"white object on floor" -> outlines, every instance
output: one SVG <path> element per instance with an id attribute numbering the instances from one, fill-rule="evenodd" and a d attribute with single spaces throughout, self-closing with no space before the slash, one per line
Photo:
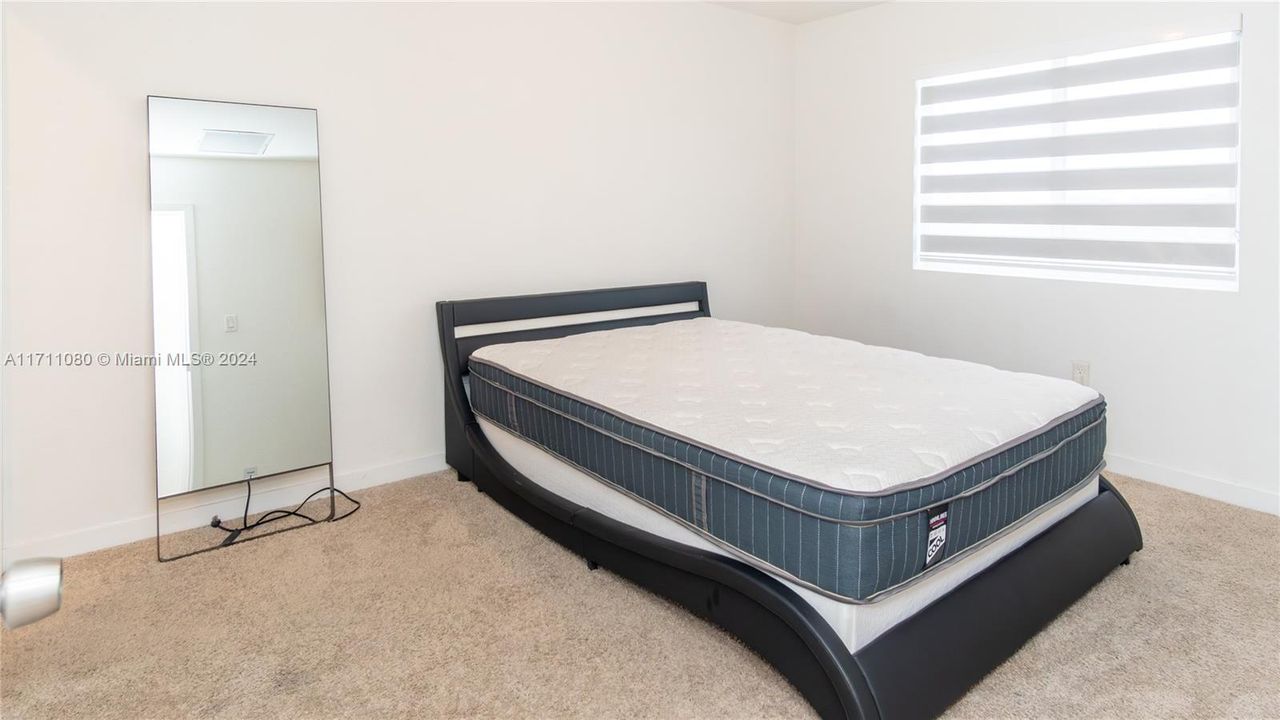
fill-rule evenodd
<path id="1" fill-rule="evenodd" d="M 60 609 L 62 597 L 63 567 L 61 558 L 36 558 L 15 562 L 0 578 L 0 611 L 5 627 L 13 629 L 35 622 L 52 614 Z"/>
<path id="2" fill-rule="evenodd" d="M 1098 480 L 1097 476 L 1079 489 L 955 563 L 937 569 L 908 588 L 870 604 L 854 604 L 839 602 L 779 578 L 817 611 L 832 627 L 852 652 L 866 645 L 897 623 L 909 617 L 1014 550 L 1096 496 L 1098 492 Z M 595 511 L 615 520 L 667 539 L 729 557 L 733 556 L 679 523 L 645 506 L 618 489 L 586 474 L 525 440 L 482 418 L 477 418 L 483 433 L 501 456 L 525 477 L 564 499 Z"/>

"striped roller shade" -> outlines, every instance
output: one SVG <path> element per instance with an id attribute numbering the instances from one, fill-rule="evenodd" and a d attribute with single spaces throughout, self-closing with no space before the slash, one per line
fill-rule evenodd
<path id="1" fill-rule="evenodd" d="M 924 80 L 917 82 L 915 265 L 920 268 L 1227 289 L 1237 287 L 1240 32 L 1235 31 Z"/>

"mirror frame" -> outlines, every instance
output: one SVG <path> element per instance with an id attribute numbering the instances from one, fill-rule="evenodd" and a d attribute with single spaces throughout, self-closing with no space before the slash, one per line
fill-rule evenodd
<path id="1" fill-rule="evenodd" d="M 323 210 L 323 175 L 320 157 L 319 109 L 298 106 L 221 100 L 150 94 L 146 98 L 147 164 L 147 218 L 154 208 L 150 137 L 152 129 L 151 104 L 153 99 L 225 104 L 312 111 L 315 115 L 317 182 L 317 205 L 319 212 L 319 227 L 321 290 L 321 310 L 324 316 L 326 392 L 329 420 L 328 425 L 329 457 L 327 461 L 244 479 L 234 480 L 162 496 L 160 495 L 158 418 L 156 414 L 158 402 L 153 368 L 151 384 L 154 476 L 156 496 L 155 516 L 157 561 L 165 562 L 189 557 L 232 545 L 259 539 L 325 522 L 332 522 L 351 516 L 361 505 L 335 486 L 333 459 L 332 384 L 331 346 L 328 319 L 328 287 L 325 254 Z M 247 511 L 252 495 L 252 482 L 327 467 L 328 484 L 310 495 L 308 499 L 328 490 L 329 510 L 325 517 L 301 522 L 282 528 L 260 532 L 250 532 L 244 537 L 240 537 L 241 530 L 231 528 L 222 543 L 169 557 L 163 555 L 161 543 L 161 503 L 211 490 L 231 487 L 242 483 L 246 485 L 245 506 Z M 154 279 L 148 279 L 149 310 L 152 321 L 152 350 L 154 354 L 154 322 L 155 294 Z M 355 506 L 342 514 L 337 513 L 335 494 L 340 494 Z M 148 250 L 152 247 L 154 239 L 148 222 Z M 151 253 L 148 252 L 147 267 L 150 275 L 153 270 Z M 199 528 L 181 528 L 172 532 L 177 533 Z"/>

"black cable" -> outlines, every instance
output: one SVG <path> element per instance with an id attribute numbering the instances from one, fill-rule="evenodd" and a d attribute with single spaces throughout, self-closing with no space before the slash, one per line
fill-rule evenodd
<path id="1" fill-rule="evenodd" d="M 242 525 L 242 529 L 248 530 L 248 515 L 252 491 L 252 477 L 246 479 L 246 486 L 247 490 L 246 501 L 243 514 Z"/>
<path id="2" fill-rule="evenodd" d="M 292 510 L 276 509 L 263 514 L 250 525 L 248 519 L 250 502 L 252 493 L 252 479 L 246 479 L 247 492 L 241 527 L 237 528 L 225 526 L 220 520 L 212 526 L 229 533 L 239 533 L 246 532 L 271 522 L 292 516 L 304 519 L 310 524 L 314 524 L 325 521 L 299 512 L 305 505 L 318 495 L 326 491 L 339 494 L 353 504 L 354 508 L 344 514 L 328 518 L 329 522 L 346 518 L 353 514 L 361 507 L 361 503 L 336 487 L 327 487 L 319 489 L 308 496 Z"/>
<path id="3" fill-rule="evenodd" d="M 248 525 L 245 529 L 251 529 L 260 525 L 290 516 L 295 516 L 303 518 L 313 523 L 322 522 L 298 511 L 317 495 L 331 488 L 321 488 L 310 495 L 305 499 L 293 510 L 286 510 L 280 509 L 269 511 L 255 521 L 252 525 Z M 332 517 L 330 521 L 335 521 L 349 516 L 359 509 L 360 503 L 352 498 L 344 492 L 337 488 L 332 488 L 332 491 L 338 493 L 356 506 L 352 510 L 339 516 Z"/>

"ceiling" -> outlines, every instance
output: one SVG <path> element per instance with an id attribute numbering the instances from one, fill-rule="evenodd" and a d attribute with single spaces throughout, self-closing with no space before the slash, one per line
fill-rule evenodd
<path id="1" fill-rule="evenodd" d="M 793 24 L 800 24 L 845 13 L 878 4 L 878 1 L 808 0 L 730 0 L 715 3 L 723 6 L 749 13 Z"/>

